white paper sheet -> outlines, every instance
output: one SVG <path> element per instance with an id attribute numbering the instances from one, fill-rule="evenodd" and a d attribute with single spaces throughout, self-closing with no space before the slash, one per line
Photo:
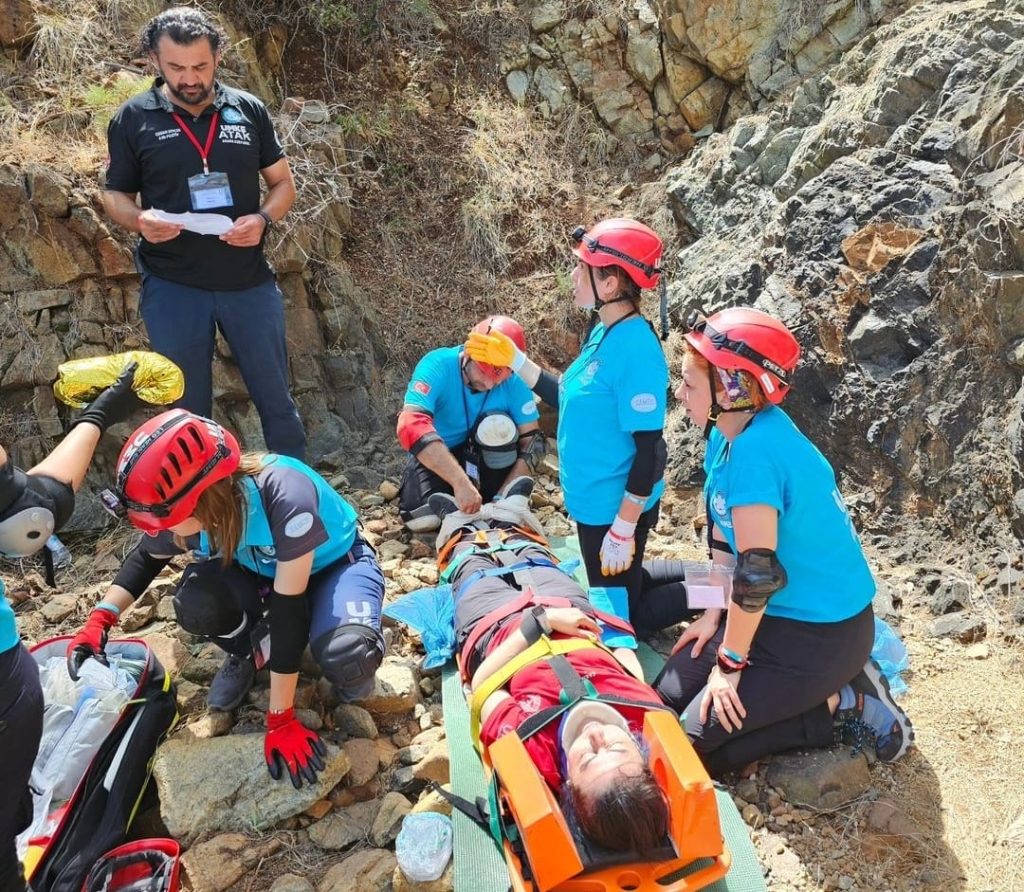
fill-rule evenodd
<path id="1" fill-rule="evenodd" d="M 171 213 L 156 209 L 152 209 L 153 216 L 164 222 L 179 224 L 188 230 L 199 234 L 220 236 L 232 228 L 234 221 L 225 215 L 212 213 Z"/>

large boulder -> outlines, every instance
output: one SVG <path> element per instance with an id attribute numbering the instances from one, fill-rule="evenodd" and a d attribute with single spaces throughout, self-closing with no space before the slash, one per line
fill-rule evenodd
<path id="1" fill-rule="evenodd" d="M 325 796 L 347 774 L 349 763 L 345 752 L 329 745 L 324 770 L 313 785 L 304 784 L 300 790 L 295 790 L 287 778 L 275 781 L 269 776 L 264 758 L 262 734 L 244 734 L 207 739 L 171 740 L 158 749 L 154 770 L 161 806 L 161 815 L 171 835 L 187 844 L 206 831 L 246 831 L 267 829 L 284 819 L 300 813 Z"/>

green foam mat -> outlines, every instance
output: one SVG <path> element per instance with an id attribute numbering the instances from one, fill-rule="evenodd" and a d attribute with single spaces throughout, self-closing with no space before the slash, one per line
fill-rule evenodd
<path id="1" fill-rule="evenodd" d="M 504 858 L 489 833 L 457 810 L 453 810 L 454 844 L 454 889 L 458 892 L 501 892 L 510 888 L 509 874 Z M 450 662 L 443 674 L 443 704 L 449 752 L 452 792 L 471 801 L 486 794 L 486 781 L 482 764 L 472 744 L 469 728 L 469 712 L 458 673 Z M 762 892 L 766 887 L 748 831 L 727 791 L 717 790 L 717 799 L 722 833 L 732 857 L 732 865 L 725 878 L 706 888 L 711 892 Z M 645 645 L 641 645 L 639 656 L 645 673 L 656 673 L 663 662 L 658 654 Z M 691 869 L 697 869 L 703 864 L 695 863 Z"/>

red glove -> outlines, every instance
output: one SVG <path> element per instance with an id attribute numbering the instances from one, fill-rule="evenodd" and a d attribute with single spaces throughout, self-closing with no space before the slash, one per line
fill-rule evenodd
<path id="1" fill-rule="evenodd" d="M 119 614 L 103 608 L 96 608 L 91 613 L 85 625 L 69 642 L 66 653 L 69 674 L 73 680 L 77 681 L 79 677 L 79 670 L 86 659 L 93 657 L 106 665 L 107 661 L 104 652 L 108 637 L 109 630 L 119 622 Z"/>
<path id="2" fill-rule="evenodd" d="M 294 707 L 283 711 L 267 713 L 267 731 L 265 739 L 265 758 L 269 772 L 274 780 L 281 779 L 283 767 L 287 767 L 293 787 L 301 789 L 303 777 L 310 786 L 316 782 L 317 772 L 325 769 L 323 758 L 327 752 L 326 747 L 317 734 L 303 726 L 295 717 Z"/>

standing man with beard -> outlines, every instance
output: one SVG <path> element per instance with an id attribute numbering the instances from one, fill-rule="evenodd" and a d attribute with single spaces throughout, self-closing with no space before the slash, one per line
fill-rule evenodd
<path id="1" fill-rule="evenodd" d="M 212 416 L 212 362 L 217 328 L 224 335 L 259 414 L 268 451 L 304 459 L 306 434 L 289 391 L 283 298 L 262 250 L 267 233 L 291 209 L 296 193 L 291 171 L 264 104 L 252 95 L 216 81 L 226 37 L 217 24 L 197 8 L 176 7 L 161 12 L 144 27 L 140 45 L 158 74 L 152 88 L 124 103 L 108 125 L 108 164 L 102 201 L 110 218 L 141 236 L 135 257 L 141 276 L 140 310 L 153 348 L 178 364 L 185 374 L 185 394 L 177 405 L 205 417 Z M 158 212 L 220 213 L 235 221 L 230 230 L 218 236 L 199 234 L 160 219 Z M 268 189 L 261 203 L 260 177 Z"/>

